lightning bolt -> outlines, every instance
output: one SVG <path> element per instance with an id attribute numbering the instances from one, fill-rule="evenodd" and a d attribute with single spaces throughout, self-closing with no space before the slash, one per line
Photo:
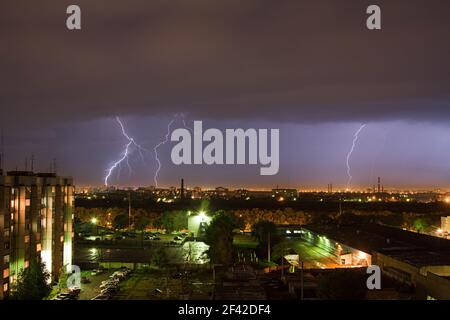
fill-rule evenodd
<path id="1" fill-rule="evenodd" d="M 129 161 L 129 155 L 135 150 L 129 148 L 134 147 L 138 151 L 143 162 L 145 162 L 143 152 L 141 151 L 148 151 L 140 145 L 136 143 L 134 139 L 128 135 L 122 122 L 118 116 L 116 116 L 116 120 L 120 127 L 122 135 L 129 141 L 126 145 L 121 157 L 111 165 L 111 166 L 107 171 L 104 181 L 105 186 L 108 186 L 108 181 L 110 177 L 117 167 L 120 171 L 121 164 L 125 161 L 130 172 L 130 174 L 132 170 Z"/>
<path id="2" fill-rule="evenodd" d="M 187 125 L 185 119 L 185 115 L 182 113 L 178 114 L 180 115 L 184 128 L 190 131 L 192 131 L 192 129 L 188 126 Z"/>
<path id="3" fill-rule="evenodd" d="M 358 141 L 359 135 L 366 125 L 367 124 L 362 124 L 356 132 L 355 132 L 351 148 L 347 155 L 346 159 L 347 173 L 348 178 L 347 185 L 347 189 L 349 189 L 352 178 L 351 171 L 350 160 L 351 156 L 354 151 L 355 148 Z"/>
<path id="4" fill-rule="evenodd" d="M 158 152 L 158 148 L 168 142 L 170 133 L 171 131 L 171 126 L 175 120 L 176 119 L 173 119 L 168 123 L 167 128 L 167 133 L 162 141 L 160 142 L 154 147 L 155 159 L 157 163 L 157 168 L 154 175 L 154 182 L 156 187 L 158 187 L 158 178 L 159 172 L 161 168 L 161 162 L 159 158 Z"/>
<path id="5" fill-rule="evenodd" d="M 180 117 L 183 124 L 183 125 L 187 130 L 191 131 L 191 128 L 188 127 L 185 120 L 185 115 L 182 113 L 178 113 L 176 114 L 175 114 L 173 119 L 168 123 L 167 128 L 167 132 L 163 140 L 158 143 L 154 148 L 155 159 L 157 163 L 157 168 L 154 175 L 154 182 L 156 187 L 158 187 L 158 179 L 159 173 L 162 167 L 160 157 L 159 159 L 158 149 L 169 141 L 169 136 L 171 132 L 171 127 L 175 121 Z"/>

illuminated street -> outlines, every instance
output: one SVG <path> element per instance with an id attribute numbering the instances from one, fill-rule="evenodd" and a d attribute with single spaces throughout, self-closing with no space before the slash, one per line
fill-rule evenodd
<path id="1" fill-rule="evenodd" d="M 308 269 L 321 268 L 333 268 L 337 267 L 337 257 L 330 252 L 320 247 L 312 245 L 304 240 L 289 240 L 289 246 L 300 255 L 300 260 L 304 260 L 304 268 Z"/>
<path id="2" fill-rule="evenodd" d="M 337 261 L 337 257 L 333 253 L 322 248 L 314 245 L 304 240 L 300 239 L 289 239 L 285 241 L 285 246 L 288 247 L 294 251 L 299 255 L 300 261 L 303 261 L 305 269 L 319 269 L 334 268 L 338 267 Z"/>

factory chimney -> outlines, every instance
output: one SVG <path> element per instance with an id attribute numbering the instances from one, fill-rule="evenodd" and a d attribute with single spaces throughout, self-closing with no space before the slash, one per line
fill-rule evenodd
<path id="1" fill-rule="evenodd" d="M 382 178 L 378 177 L 378 193 L 381 193 L 381 179 Z"/>
<path id="2" fill-rule="evenodd" d="M 181 200 L 185 199 L 184 198 L 184 180 L 182 177 L 181 182 L 180 197 Z"/>

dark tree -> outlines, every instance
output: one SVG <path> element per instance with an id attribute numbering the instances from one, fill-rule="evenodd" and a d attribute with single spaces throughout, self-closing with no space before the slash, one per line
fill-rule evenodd
<path id="1" fill-rule="evenodd" d="M 21 300 L 41 300 L 46 297 L 50 293 L 51 289 L 50 283 L 50 275 L 45 269 L 45 264 L 41 263 L 31 262 L 28 268 L 21 270 L 15 283 L 12 288 L 12 299 Z"/>
<path id="2" fill-rule="evenodd" d="M 158 247 L 153 250 L 151 258 L 151 264 L 158 267 L 163 267 L 168 263 L 168 259 L 167 254 L 165 248 L 162 247 Z"/>
<path id="3" fill-rule="evenodd" d="M 136 219 L 135 224 L 135 228 L 138 230 L 143 230 L 148 226 L 149 226 L 151 222 L 150 219 L 144 216 L 140 216 Z"/>
<path id="4" fill-rule="evenodd" d="M 227 215 L 222 212 L 214 217 L 209 225 L 206 230 L 205 241 L 210 247 L 208 251 L 208 255 L 212 263 L 216 264 L 220 264 L 227 265 L 231 264 L 233 260 L 233 230 L 236 226 L 236 222 L 234 218 Z"/>
<path id="5" fill-rule="evenodd" d="M 128 226 L 129 222 L 129 220 L 128 215 L 124 214 L 120 214 L 115 217 L 113 221 L 113 227 L 116 229 L 123 229 Z"/>
<path id="6" fill-rule="evenodd" d="M 187 217 L 187 213 L 183 211 L 171 211 L 169 212 L 164 212 L 161 219 L 162 224 L 165 229 L 169 232 L 181 230 L 183 229 L 187 229 L 188 219 Z"/>
<path id="7" fill-rule="evenodd" d="M 254 234 L 258 240 L 259 243 L 258 250 L 260 253 L 260 255 L 267 256 L 267 252 L 269 243 L 269 236 L 270 238 L 270 248 L 272 249 L 274 245 L 275 245 L 281 240 L 277 233 L 277 229 L 275 224 L 270 221 L 262 220 L 251 226 Z"/>

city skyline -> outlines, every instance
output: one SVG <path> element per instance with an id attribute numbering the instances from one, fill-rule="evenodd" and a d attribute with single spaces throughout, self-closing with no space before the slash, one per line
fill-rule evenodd
<path id="1" fill-rule="evenodd" d="M 277 185 L 301 189 L 325 189 L 328 183 L 332 183 L 336 189 L 346 189 L 347 178 L 346 157 L 352 144 L 353 136 L 360 124 L 354 123 L 346 124 L 286 125 L 280 126 L 280 173 L 272 177 L 264 177 L 259 175 L 257 166 L 227 166 L 188 165 L 176 166 L 170 162 L 171 141 L 160 148 L 160 156 L 162 163 L 159 179 L 162 187 L 178 185 L 180 177 L 184 177 L 190 186 L 213 187 L 217 186 L 271 189 Z M 447 165 L 450 155 L 446 148 L 450 143 L 450 128 L 423 123 L 405 123 L 400 121 L 387 123 L 368 123 L 361 135 L 350 160 L 353 177 L 350 190 L 371 188 L 378 176 L 382 176 L 387 189 L 447 189 L 450 169 Z M 34 154 L 34 171 L 48 171 L 55 157 L 59 173 L 73 175 L 78 186 L 102 186 L 108 167 L 120 156 L 127 141 L 123 136 L 113 117 L 100 120 L 47 130 L 40 130 L 42 137 L 32 133 L 23 136 L 21 145 L 11 145 L 5 137 L 6 170 L 25 170 L 26 159 L 31 169 L 31 153 Z M 136 152 L 130 159 L 133 170 L 130 174 L 124 165 L 119 178 L 116 171 L 112 176 L 111 184 L 115 186 L 154 186 L 153 178 L 157 168 L 153 148 L 167 132 L 166 125 L 171 119 L 125 117 L 124 122 L 131 135 L 150 152 L 144 152 L 144 162 Z M 273 123 L 242 122 L 227 123 L 239 127 L 253 126 L 274 127 Z M 54 135 L 58 132 L 67 137 L 55 147 Z M 220 122 L 211 120 L 204 122 L 209 126 L 226 127 Z M 159 132 L 153 136 L 147 126 L 150 122 L 150 128 L 157 127 Z M 182 127 L 179 120 L 172 128 Z M 188 115 L 186 120 L 189 124 L 193 122 Z M 292 148 L 292 136 L 295 142 Z"/>

